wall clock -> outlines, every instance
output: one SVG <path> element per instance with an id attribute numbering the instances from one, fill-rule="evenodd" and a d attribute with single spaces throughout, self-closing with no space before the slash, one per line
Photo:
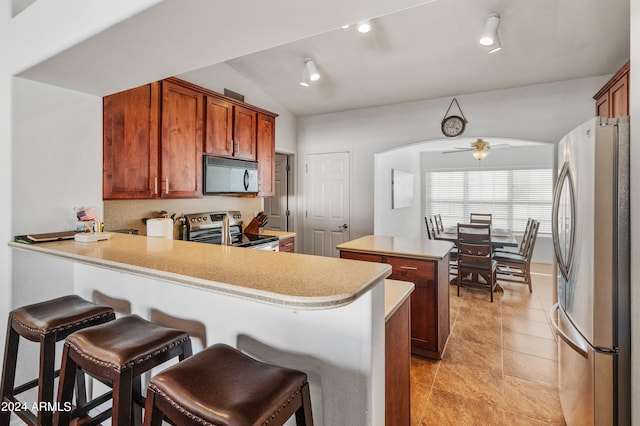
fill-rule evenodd
<path id="1" fill-rule="evenodd" d="M 449 106 L 441 123 L 441 130 L 444 135 L 448 137 L 456 137 L 460 135 L 464 132 L 466 125 L 467 121 L 455 97 Z M 448 115 L 451 108 L 454 102 L 456 103 L 457 107 L 460 111 L 461 116 L 457 115 Z"/>

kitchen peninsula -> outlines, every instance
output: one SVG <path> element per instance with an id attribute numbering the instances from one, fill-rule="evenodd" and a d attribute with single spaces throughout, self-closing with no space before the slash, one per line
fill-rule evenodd
<path id="1" fill-rule="evenodd" d="M 309 375 L 315 424 L 384 425 L 385 398 L 385 279 L 392 271 L 388 265 L 295 254 L 289 254 L 114 233 L 110 240 L 91 243 L 64 241 L 29 245 L 12 242 L 10 247 L 28 252 L 36 267 L 40 256 L 53 256 L 73 263 L 74 292 L 90 300 L 94 290 L 130 300 L 133 313 L 147 318 L 151 307 L 169 314 L 202 321 L 206 325 L 208 341 L 228 343 L 261 360 L 302 370 Z M 411 290 L 403 292 L 405 300 Z"/>
<path id="2" fill-rule="evenodd" d="M 336 247 L 340 252 L 341 258 L 389 264 L 393 268 L 390 279 L 414 282 L 415 290 L 411 296 L 411 353 L 437 359 L 442 358 L 450 332 L 449 285 L 449 253 L 453 246 L 451 242 L 422 239 L 410 239 L 387 236 L 378 236 L 370 235 L 341 244 Z"/>

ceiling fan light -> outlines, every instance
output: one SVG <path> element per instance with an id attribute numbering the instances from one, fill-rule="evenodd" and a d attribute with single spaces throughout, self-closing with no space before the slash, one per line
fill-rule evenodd
<path id="1" fill-rule="evenodd" d="M 320 79 L 320 74 L 315 63 L 312 59 L 308 58 L 305 61 L 305 68 L 308 73 L 309 79 L 311 81 L 316 81 Z"/>
<path id="2" fill-rule="evenodd" d="M 498 38 L 498 29 L 500 21 L 500 17 L 498 13 L 490 13 L 485 18 L 483 30 L 481 38 L 479 40 L 479 44 L 487 46 L 493 45 Z"/>
<path id="3" fill-rule="evenodd" d="M 371 25 L 369 21 L 367 19 L 366 21 L 362 21 L 357 24 L 357 31 L 360 33 L 368 33 L 371 29 Z"/>

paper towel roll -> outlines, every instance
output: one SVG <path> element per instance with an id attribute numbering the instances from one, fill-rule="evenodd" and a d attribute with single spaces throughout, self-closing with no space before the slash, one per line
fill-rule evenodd
<path id="1" fill-rule="evenodd" d="M 152 237 L 162 237 L 168 239 L 173 239 L 173 220 L 169 218 L 156 218 L 154 219 L 148 219 L 146 222 L 147 232 L 147 236 Z"/>

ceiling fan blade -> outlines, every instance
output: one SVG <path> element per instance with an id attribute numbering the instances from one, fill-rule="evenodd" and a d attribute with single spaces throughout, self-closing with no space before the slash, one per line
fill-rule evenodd
<path id="1" fill-rule="evenodd" d="M 455 153 L 461 152 L 472 151 L 475 149 L 473 148 L 468 148 L 454 147 L 455 150 L 444 151 L 440 153 L 442 154 Z"/>
<path id="2" fill-rule="evenodd" d="M 493 149 L 499 149 L 512 148 L 513 146 L 514 145 L 506 144 L 497 144 L 495 145 L 490 145 L 490 148 Z"/>

